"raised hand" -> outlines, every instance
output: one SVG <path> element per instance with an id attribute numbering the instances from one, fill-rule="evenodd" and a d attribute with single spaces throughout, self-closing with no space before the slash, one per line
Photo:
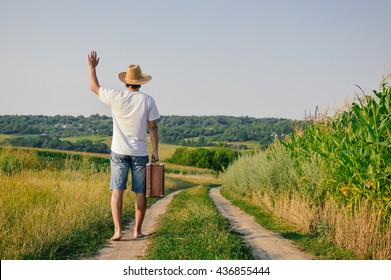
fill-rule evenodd
<path id="1" fill-rule="evenodd" d="M 91 51 L 89 55 L 88 53 L 88 63 L 89 67 L 94 68 L 99 64 L 99 59 L 101 58 L 97 57 L 97 52 L 95 51 Z"/>

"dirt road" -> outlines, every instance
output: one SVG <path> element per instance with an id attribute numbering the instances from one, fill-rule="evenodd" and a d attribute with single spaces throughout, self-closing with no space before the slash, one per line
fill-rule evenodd
<path id="1" fill-rule="evenodd" d="M 307 260 L 312 259 L 312 256 L 297 249 L 292 242 L 282 237 L 281 236 L 266 229 L 256 222 L 254 218 L 237 207 L 234 206 L 220 194 L 221 187 L 210 189 L 209 194 L 213 200 L 221 214 L 228 219 L 235 231 L 241 233 L 246 244 L 250 247 L 255 259 L 262 260 Z"/>
<path id="2" fill-rule="evenodd" d="M 253 217 L 245 213 L 238 208 L 230 204 L 231 203 L 220 195 L 220 187 L 211 189 L 209 193 L 214 202 L 222 215 L 228 219 L 234 230 L 242 234 L 243 239 L 253 252 L 254 259 L 267 260 L 299 260 L 312 259 L 311 256 L 298 250 L 291 242 L 274 233 L 267 230 L 258 224 Z M 89 259 L 94 260 L 135 260 L 144 258 L 149 244 L 149 237 L 154 233 L 160 216 L 164 214 L 174 195 L 180 191 L 177 191 L 159 200 L 155 203 L 147 210 L 143 225 L 143 232 L 147 236 L 138 240 L 133 238 L 133 224 L 130 224 L 123 232 L 123 239 L 120 241 L 111 241 L 108 246 L 102 249 L 97 256 Z"/>

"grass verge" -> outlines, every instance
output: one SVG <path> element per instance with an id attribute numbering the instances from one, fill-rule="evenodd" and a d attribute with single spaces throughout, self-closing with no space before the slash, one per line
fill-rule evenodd
<path id="1" fill-rule="evenodd" d="M 166 213 L 160 221 L 160 227 L 154 235 L 150 246 L 147 252 L 147 259 L 158 260 L 210 260 L 251 259 L 251 253 L 243 243 L 239 235 L 233 232 L 227 220 L 221 216 L 208 194 L 210 186 L 197 186 L 181 192 L 174 197 Z"/>
<path id="2" fill-rule="evenodd" d="M 322 234 L 316 234 L 314 235 L 302 233 L 298 228 L 277 218 L 269 211 L 257 205 L 252 204 L 243 197 L 231 192 L 225 188 L 222 187 L 221 194 L 233 204 L 255 218 L 257 222 L 266 228 L 281 235 L 283 237 L 291 240 L 297 245 L 300 250 L 307 252 L 315 256 L 316 259 L 331 260 L 342 260 L 357 259 L 355 254 L 337 247 Z"/>

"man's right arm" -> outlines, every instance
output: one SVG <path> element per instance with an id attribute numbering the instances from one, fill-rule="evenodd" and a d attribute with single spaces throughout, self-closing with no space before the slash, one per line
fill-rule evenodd
<path id="1" fill-rule="evenodd" d="M 100 86 L 97 78 L 96 71 L 96 66 L 98 65 L 100 57 L 97 57 L 97 53 L 95 51 L 91 51 L 89 55 L 88 54 L 88 59 L 89 71 L 90 71 L 89 75 L 90 89 L 97 95 L 99 95 L 99 90 Z"/>

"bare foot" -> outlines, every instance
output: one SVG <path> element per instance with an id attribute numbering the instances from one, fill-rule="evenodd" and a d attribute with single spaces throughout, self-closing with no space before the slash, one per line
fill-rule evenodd
<path id="1" fill-rule="evenodd" d="M 114 236 L 109 239 L 112 241 L 120 241 L 122 239 L 122 235 L 120 234 L 116 235 L 118 234 L 114 234 Z"/>
<path id="2" fill-rule="evenodd" d="M 141 238 L 145 237 L 145 235 L 141 233 L 135 233 L 134 236 L 135 239 Z"/>

